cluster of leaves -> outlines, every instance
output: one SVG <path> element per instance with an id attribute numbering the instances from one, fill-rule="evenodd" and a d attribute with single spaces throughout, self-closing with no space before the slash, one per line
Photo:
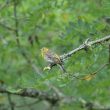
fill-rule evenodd
<path id="1" fill-rule="evenodd" d="M 62 73 L 60 69 L 56 67 L 49 71 L 43 71 L 43 67 L 47 64 L 44 61 L 41 56 L 40 49 L 43 47 L 47 47 L 59 54 L 59 55 L 68 52 L 68 51 L 78 47 L 84 41 L 89 37 L 93 40 L 103 37 L 110 34 L 110 0 L 53 0 L 55 1 L 49 0 L 16 0 L 16 12 L 17 16 L 15 19 L 14 12 L 14 0 L 0 0 L 0 80 L 6 84 L 13 87 L 19 87 L 35 88 L 41 90 L 48 90 L 49 92 L 49 87 L 44 83 L 49 82 L 59 88 L 65 95 L 70 96 L 74 96 L 83 98 L 89 101 L 98 101 L 104 104 L 108 104 L 110 100 L 108 96 L 109 96 L 110 88 L 109 84 L 110 82 L 109 74 L 110 70 L 109 68 L 104 68 L 93 80 L 89 81 L 82 81 L 77 79 L 61 78 L 60 76 Z M 104 63 L 108 62 L 108 45 L 104 45 L 98 46 L 94 46 L 92 50 L 87 52 L 81 51 L 77 53 L 67 60 L 65 62 L 65 67 L 67 71 L 71 74 L 78 74 L 82 75 L 91 73 L 98 69 Z M 21 53 L 21 49 L 23 52 L 24 50 L 27 55 L 41 72 L 43 77 L 39 76 L 33 69 L 30 63 L 28 63 Z M 75 103 L 70 105 L 62 105 L 60 109 L 65 110 L 80 109 L 79 105 Z M 15 34 L 16 26 L 16 18 L 18 23 L 17 31 L 18 29 L 20 43 L 22 46 L 22 48 L 19 48 L 16 41 L 16 32 Z M 39 105 L 37 107 L 41 108 L 43 104 Z M 0 97 L 0 104 L 2 101 Z"/>

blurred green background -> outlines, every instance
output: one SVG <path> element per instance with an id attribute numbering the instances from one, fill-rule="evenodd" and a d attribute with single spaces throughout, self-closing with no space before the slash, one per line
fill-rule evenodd
<path id="1" fill-rule="evenodd" d="M 81 98 L 85 100 L 94 102 L 99 103 L 105 106 L 109 106 L 110 100 L 110 68 L 106 67 L 99 72 L 92 80 L 88 81 L 75 79 L 72 80 L 68 78 L 59 78 L 62 73 L 59 67 L 54 67 L 49 71 L 43 71 L 43 69 L 47 64 L 41 56 L 40 49 L 43 47 L 47 47 L 53 51 L 61 55 L 70 51 L 71 50 L 77 48 L 81 44 L 88 38 L 95 40 L 103 37 L 110 34 L 110 0 L 0 0 L 0 81 L 4 83 L 8 86 L 14 88 L 20 87 L 25 88 L 33 88 L 39 90 L 48 92 L 52 92 L 47 84 L 48 82 L 58 88 L 67 96 L 72 96 L 76 98 Z M 95 71 L 103 65 L 103 64 L 108 62 L 109 53 L 108 50 L 108 46 L 105 42 L 105 44 L 95 46 L 87 52 L 83 50 L 77 53 L 65 61 L 65 67 L 67 71 L 71 74 L 75 74 L 82 75 L 89 74 Z M 56 106 L 55 110 L 84 110 L 86 109 L 81 107 L 80 103 L 71 101 L 70 103 L 64 104 L 63 103 L 59 106 Z M 44 110 L 48 109 L 47 103 L 41 101 L 31 106 L 17 107 L 16 106 L 15 110 Z M 9 105 L 7 101 L 7 96 L 4 94 L 0 94 L 0 110 L 10 110 Z M 12 96 L 13 102 L 17 105 L 29 103 L 35 100 L 26 98 Z M 22 54 L 21 51 L 24 51 L 28 57 L 40 72 L 42 75 L 42 77 L 33 70 L 31 63 L 27 62 L 27 61 Z M 18 35 L 20 42 L 21 48 L 18 47 L 16 40 L 16 31 L 15 33 L 16 25 L 17 20 L 17 25 Z M 16 19 L 14 13 L 16 7 Z M 16 1 L 16 6 L 14 9 L 14 4 Z"/>

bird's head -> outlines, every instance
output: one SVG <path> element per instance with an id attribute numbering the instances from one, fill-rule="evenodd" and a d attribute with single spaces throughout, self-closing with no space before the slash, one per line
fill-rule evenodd
<path id="1" fill-rule="evenodd" d="M 48 48 L 44 47 L 41 49 L 41 53 L 43 57 L 49 50 Z"/>

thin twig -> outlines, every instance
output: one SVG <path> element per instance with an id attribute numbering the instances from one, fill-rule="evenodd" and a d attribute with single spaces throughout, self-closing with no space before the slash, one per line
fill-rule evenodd
<path id="1" fill-rule="evenodd" d="M 90 74 L 95 74 L 99 72 L 100 71 L 110 63 L 106 63 L 102 65 L 99 69 L 92 73 Z"/>
<path id="2" fill-rule="evenodd" d="M 12 1 L 14 2 L 13 9 L 15 19 L 15 23 L 16 31 L 15 29 L 16 36 L 16 40 L 18 47 L 20 44 L 19 39 L 18 26 L 17 11 L 17 1 L 16 0 Z"/>
<path id="3" fill-rule="evenodd" d="M 15 29 L 10 27 L 0 22 L 0 26 L 11 31 L 15 32 L 17 30 Z"/>
<path id="4" fill-rule="evenodd" d="M 6 0 L 6 3 L 2 5 L 0 3 L 0 11 L 1 11 L 6 7 L 12 4 L 12 2 L 8 0 Z"/>
<path id="5" fill-rule="evenodd" d="M 92 78 L 93 77 L 98 73 L 110 63 L 106 63 L 104 64 L 94 72 L 90 74 L 87 74 L 89 75 L 82 77 L 84 78 L 78 78 L 84 80 L 88 80 Z"/>
<path id="6" fill-rule="evenodd" d="M 0 11 L 8 5 L 6 3 L 2 5 L 0 3 Z"/>
<path id="7" fill-rule="evenodd" d="M 108 61 L 110 66 L 110 43 L 108 49 L 109 47 L 109 54 L 108 52 L 109 56 Z"/>
<path id="8" fill-rule="evenodd" d="M 10 105 L 11 110 L 14 110 L 14 105 L 11 98 L 11 94 L 9 93 L 7 93 L 8 100 Z"/>
<path id="9" fill-rule="evenodd" d="M 77 75 L 67 73 L 63 75 L 68 75 L 66 76 L 61 76 L 63 77 L 67 77 L 72 78 L 72 81 L 74 77 L 75 78 L 81 80 L 90 80 L 99 72 L 109 64 L 110 63 L 106 63 L 104 64 L 96 70 L 96 71 L 81 77 L 79 76 L 75 76 Z"/>

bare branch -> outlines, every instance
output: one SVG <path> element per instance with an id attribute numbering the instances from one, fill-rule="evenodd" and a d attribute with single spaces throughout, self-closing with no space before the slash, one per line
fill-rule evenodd
<path id="1" fill-rule="evenodd" d="M 77 102 L 77 103 L 81 103 L 81 106 L 87 109 L 88 110 L 109 110 L 109 108 L 104 106 L 100 104 L 97 105 L 95 102 L 88 102 L 81 98 L 74 98 L 73 96 L 71 97 L 67 96 L 69 97 L 64 96 L 66 97 L 62 97 L 62 98 L 55 94 L 51 94 L 51 95 L 46 92 L 40 91 L 35 89 L 29 88 L 27 88 L 23 89 L 23 88 L 16 92 L 12 92 L 7 89 L 6 90 L 6 86 L 1 86 L 0 84 L 0 93 L 6 93 L 12 95 L 16 95 L 24 97 L 34 98 L 37 99 L 35 98 L 39 99 L 33 103 L 32 103 L 29 105 L 37 103 L 37 101 L 46 101 L 53 105 L 53 106 L 60 103 L 65 103 L 65 104 Z M 17 107 L 21 107 L 19 106 L 14 106 Z"/>
<path id="2" fill-rule="evenodd" d="M 48 93 L 36 90 L 37 89 L 29 89 L 31 88 L 27 89 L 29 88 L 24 89 L 20 89 L 20 91 L 16 92 L 12 92 L 6 89 L 6 87 L 2 86 L 0 86 L 0 93 L 5 93 L 15 95 L 23 96 L 24 97 L 37 98 L 40 100 L 45 100 L 49 102 L 54 105 L 55 104 L 59 101 L 61 100 L 59 96 L 58 98 L 58 95 L 54 94 L 53 95 L 49 95 Z"/>
<path id="3" fill-rule="evenodd" d="M 110 35 L 109 35 L 105 37 L 94 41 L 90 41 L 89 43 L 89 40 L 86 46 L 85 44 L 80 45 L 78 48 L 74 49 L 71 51 L 67 53 L 60 56 L 61 59 L 64 60 L 70 57 L 74 54 L 81 50 L 85 49 L 85 47 L 86 49 L 88 44 L 89 46 L 93 46 L 93 45 L 102 43 L 106 41 L 110 40 Z M 89 47 L 88 46 L 88 48 L 89 48 Z"/>

